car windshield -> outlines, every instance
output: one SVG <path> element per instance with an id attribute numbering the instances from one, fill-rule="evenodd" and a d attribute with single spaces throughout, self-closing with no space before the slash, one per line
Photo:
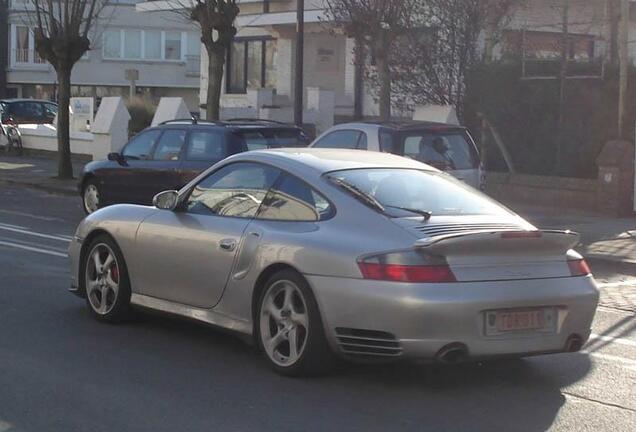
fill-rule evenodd
<path id="1" fill-rule="evenodd" d="M 400 211 L 413 214 L 426 214 L 435 216 L 444 215 L 510 215 L 510 212 L 486 196 L 444 173 L 422 171 L 413 169 L 356 169 L 332 172 L 327 175 L 329 179 L 339 186 L 343 184 L 350 186 L 341 188 L 367 204 L 375 202 L 378 204 L 369 206 L 379 210 L 385 209 L 388 215 L 398 217 L 406 214 L 395 212 Z"/>
<path id="2" fill-rule="evenodd" d="M 430 165 L 442 170 L 465 170 L 479 168 L 479 157 L 472 141 L 466 131 L 462 130 L 433 131 L 427 130 L 414 131 L 410 130 L 400 135 L 398 143 L 393 152 L 401 156 L 407 157 Z"/>

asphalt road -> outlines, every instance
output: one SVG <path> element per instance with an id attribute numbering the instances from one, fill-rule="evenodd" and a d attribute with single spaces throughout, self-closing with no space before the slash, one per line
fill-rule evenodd
<path id="1" fill-rule="evenodd" d="M 68 293 L 69 276 L 65 248 L 82 215 L 78 198 L 51 195 L 38 191 L 0 185 L 0 432 L 47 431 L 303 431 L 449 430 L 456 431 L 636 431 L 636 315 L 608 307 L 599 309 L 593 328 L 595 336 L 582 353 L 554 355 L 516 361 L 443 367 L 418 365 L 346 366 L 326 378 L 290 379 L 275 375 L 251 348 L 232 336 L 204 326 L 162 316 L 142 314 L 133 322 L 122 325 L 103 325 L 90 318 L 83 301 Z M 602 282 L 633 279 L 616 268 L 600 266 L 593 268 Z"/>

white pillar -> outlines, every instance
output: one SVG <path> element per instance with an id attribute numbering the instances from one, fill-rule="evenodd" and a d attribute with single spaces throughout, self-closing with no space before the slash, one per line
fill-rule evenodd
<path id="1" fill-rule="evenodd" d="M 93 159 L 105 159 L 108 153 L 120 151 L 126 143 L 128 139 L 128 127 L 131 117 L 121 97 L 103 97 L 92 126 L 92 132 L 94 137 L 93 148 Z"/>

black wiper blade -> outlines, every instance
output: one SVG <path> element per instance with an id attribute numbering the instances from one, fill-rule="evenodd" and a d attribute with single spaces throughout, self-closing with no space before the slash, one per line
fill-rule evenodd
<path id="1" fill-rule="evenodd" d="M 386 207 L 405 211 L 423 216 L 425 220 L 429 220 L 432 216 L 432 212 L 424 210 L 411 208 L 387 205 Z"/>
<path id="2" fill-rule="evenodd" d="M 364 203 L 371 206 L 384 213 L 385 209 L 383 205 L 375 198 L 371 195 L 365 192 L 356 186 L 346 182 L 338 178 L 330 177 L 332 181 L 340 187 L 346 190 L 352 194 Z"/>

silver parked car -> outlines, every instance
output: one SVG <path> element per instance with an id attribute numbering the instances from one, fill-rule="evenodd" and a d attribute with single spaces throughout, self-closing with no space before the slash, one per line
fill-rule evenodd
<path id="1" fill-rule="evenodd" d="M 428 164 L 451 174 L 475 188 L 484 190 L 484 180 L 479 153 L 475 144 L 467 129 L 462 126 L 440 123 L 420 121 L 397 121 L 379 122 L 369 121 L 365 122 L 338 124 L 319 136 L 310 146 L 316 148 L 330 148 L 353 149 L 390 153 L 406 157 Z"/>
<path id="2" fill-rule="evenodd" d="M 132 305 L 180 315 L 254 337 L 274 369 L 289 376 L 325 370 L 335 354 L 352 359 L 389 359 L 412 358 L 449 362 L 504 355 L 521 356 L 579 350 L 588 338 L 599 295 L 594 280 L 583 258 L 572 250 L 579 237 L 571 232 L 539 231 L 523 219 L 449 175 L 414 160 L 391 155 L 353 150 L 284 149 L 249 152 L 233 156 L 205 171 L 180 191 L 165 191 L 155 197 L 155 206 L 117 205 L 96 211 L 80 224 L 70 247 L 72 291 L 86 298 L 90 312 L 100 321 L 121 321 Z"/>

